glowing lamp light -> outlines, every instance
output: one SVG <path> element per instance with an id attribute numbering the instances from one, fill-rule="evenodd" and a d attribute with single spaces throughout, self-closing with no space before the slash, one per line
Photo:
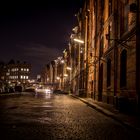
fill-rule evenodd
<path id="1" fill-rule="evenodd" d="M 65 77 L 69 76 L 67 75 L 69 74 L 64 74 Z"/>
<path id="2" fill-rule="evenodd" d="M 61 63 L 64 63 L 64 60 L 61 60 Z"/>
<path id="3" fill-rule="evenodd" d="M 61 78 L 59 77 L 55 78 L 58 80 Z"/>
<path id="4" fill-rule="evenodd" d="M 71 70 L 71 67 L 68 67 L 65 69 L 70 70 Z"/>
<path id="5" fill-rule="evenodd" d="M 84 41 L 83 40 L 77 39 L 75 37 L 74 41 L 80 43 L 82 43 L 83 45 Z"/>

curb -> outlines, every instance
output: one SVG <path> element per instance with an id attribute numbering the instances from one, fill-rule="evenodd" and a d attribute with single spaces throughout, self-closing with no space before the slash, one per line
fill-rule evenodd
<path id="1" fill-rule="evenodd" d="M 1 92 L 0 97 L 5 96 L 18 95 L 22 93 L 2 93 Z"/>
<path id="2" fill-rule="evenodd" d="M 3 97 L 15 96 L 18 95 L 18 96 L 26 94 L 27 93 L 21 92 L 17 92 L 15 93 L 2 93 L 0 94 L 0 98 Z"/>
<path id="3" fill-rule="evenodd" d="M 71 94 L 70 96 L 74 98 L 78 99 L 86 104 L 92 108 L 107 116 L 113 119 L 123 125 L 129 128 L 130 129 L 136 130 L 136 131 L 140 132 L 140 128 L 138 128 L 134 126 L 127 122 L 125 122 L 120 119 L 116 116 L 115 117 L 114 113 L 111 112 L 101 107 L 100 107 L 97 105 L 90 103 L 84 99 L 77 96 Z"/>

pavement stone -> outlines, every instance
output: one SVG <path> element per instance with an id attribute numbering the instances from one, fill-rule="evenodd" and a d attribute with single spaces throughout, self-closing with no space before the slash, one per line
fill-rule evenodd
<path id="1" fill-rule="evenodd" d="M 128 127 L 136 130 L 139 132 L 140 132 L 140 116 L 138 115 L 131 114 L 127 114 L 123 113 L 116 109 L 115 108 L 114 106 L 106 103 L 96 101 L 91 98 L 82 98 L 78 96 L 72 94 L 68 94 L 71 96 L 80 100 L 85 103 L 89 106 L 100 112 L 109 117 Z M 25 92 L 18 92 L 14 93 L 10 93 L 4 94 L 0 94 L 0 97 L 4 97 L 8 96 L 17 95 L 28 94 Z"/>
<path id="2" fill-rule="evenodd" d="M 113 119 L 126 126 L 127 127 L 137 130 L 139 133 L 140 131 L 140 116 L 135 114 L 129 114 L 123 113 L 116 109 L 115 108 L 114 106 L 106 103 L 96 101 L 91 98 L 82 98 L 72 94 L 69 95 L 80 100 L 85 103 L 89 106 L 93 108 L 107 116 L 112 118 Z"/>

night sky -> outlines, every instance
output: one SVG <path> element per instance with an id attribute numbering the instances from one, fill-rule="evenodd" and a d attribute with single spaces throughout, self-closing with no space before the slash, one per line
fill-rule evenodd
<path id="1" fill-rule="evenodd" d="M 31 63 L 32 67 L 32 75 L 33 79 L 37 74 L 40 74 L 42 68 L 51 61 L 55 59 L 62 54 L 63 50 L 68 47 L 69 39 L 72 32 L 72 28 L 77 25 L 77 19 L 74 15 L 78 12 L 79 8 L 82 7 L 83 0 L 67 0 L 63 1 L 59 0 L 59 2 L 51 0 L 51 1 L 47 0 L 42 3 L 39 1 L 35 1 L 28 3 L 20 0 L 20 3 L 14 2 L 10 2 L 0 3 L 0 61 L 9 62 L 12 58 L 16 61 L 26 61 L 27 63 Z"/>

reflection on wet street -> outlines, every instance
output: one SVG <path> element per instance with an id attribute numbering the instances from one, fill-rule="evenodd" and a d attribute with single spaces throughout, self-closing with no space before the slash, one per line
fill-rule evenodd
<path id="1" fill-rule="evenodd" d="M 35 98 L 40 98 L 40 97 L 48 99 L 50 99 L 52 95 L 52 93 L 37 93 L 36 91 L 35 96 Z"/>
<path id="2" fill-rule="evenodd" d="M 47 93 L 49 94 L 41 93 L 22 93 L 21 95 L 3 98 L 0 98 L 0 133 L 1 137 L 5 140 L 16 140 L 14 139 L 21 140 L 58 140 L 56 139 L 70 140 L 68 139 L 77 140 L 126 140 L 124 139 L 131 140 L 138 139 L 139 135 L 134 131 L 130 130 L 126 128 L 120 124 L 98 112 L 92 108 L 88 107 L 87 105 L 76 99 L 68 95 L 59 94 L 55 94 Z"/>

